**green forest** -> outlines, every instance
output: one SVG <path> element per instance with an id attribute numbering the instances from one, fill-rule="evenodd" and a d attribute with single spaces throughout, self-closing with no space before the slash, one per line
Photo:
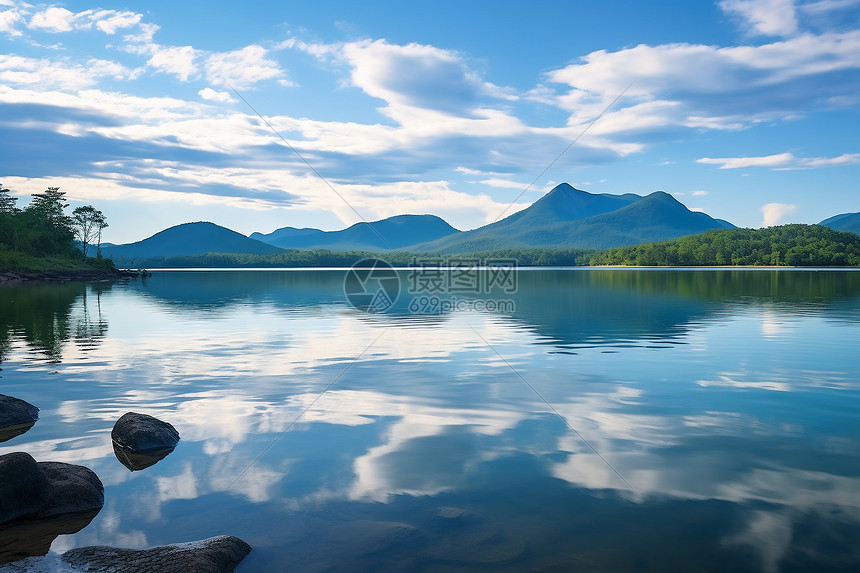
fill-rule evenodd
<path id="1" fill-rule="evenodd" d="M 820 225 L 791 224 L 760 229 L 741 229 L 715 230 L 667 241 L 615 248 L 593 255 L 590 260 L 590 265 L 655 266 L 860 266 L 860 236 L 850 232 L 837 231 Z"/>
<path id="2" fill-rule="evenodd" d="M 42 193 L 33 194 L 31 203 L 24 209 L 16 207 L 17 197 L 12 196 L 10 190 L 0 185 L 0 269 L 8 271 L 44 271 L 62 269 L 95 269 L 112 270 L 114 266 L 111 260 L 102 258 L 99 251 L 102 230 L 108 226 L 105 215 L 90 205 L 75 208 L 69 216 L 65 212 L 68 207 L 64 192 L 55 187 L 50 187 Z"/>

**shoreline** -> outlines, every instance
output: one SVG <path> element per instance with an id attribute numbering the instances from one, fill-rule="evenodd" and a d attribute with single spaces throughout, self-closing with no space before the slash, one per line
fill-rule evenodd
<path id="1" fill-rule="evenodd" d="M 139 276 L 139 273 L 120 270 L 88 269 L 56 269 L 43 271 L 18 271 L 0 270 L 0 286 L 16 284 L 27 282 L 70 282 L 74 281 L 85 282 L 109 282 Z"/>

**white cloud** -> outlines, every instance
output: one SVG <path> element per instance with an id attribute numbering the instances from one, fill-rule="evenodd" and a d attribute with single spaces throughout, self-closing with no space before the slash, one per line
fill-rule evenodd
<path id="1" fill-rule="evenodd" d="M 198 90 L 198 94 L 205 100 L 223 103 L 232 102 L 236 101 L 228 91 L 217 91 L 209 87 Z"/>
<path id="2" fill-rule="evenodd" d="M 466 112 L 481 105 L 482 97 L 507 98 L 508 91 L 483 81 L 469 68 L 461 56 L 455 52 L 421 44 L 397 45 L 378 40 L 349 43 L 343 47 L 343 54 L 352 67 L 352 83 L 372 96 L 382 99 L 392 105 L 453 112 Z"/>
<path id="3" fill-rule="evenodd" d="M 5 84 L 29 87 L 37 87 L 43 90 L 57 88 L 74 90 L 91 86 L 106 78 L 115 79 L 127 79 L 133 76 L 134 72 L 119 63 L 100 59 L 91 59 L 83 63 L 73 63 L 0 54 L 0 82 Z"/>
<path id="4" fill-rule="evenodd" d="M 195 60 L 198 56 L 201 53 L 190 46 L 153 47 L 153 53 L 147 64 L 159 71 L 176 75 L 179 78 L 184 81 L 188 81 L 191 76 L 196 74 L 198 70 L 195 64 Z"/>
<path id="5" fill-rule="evenodd" d="M 806 13 L 813 14 L 818 14 L 841 10 L 860 4 L 860 0 L 820 0 L 820 1 L 799 5 L 798 9 Z"/>
<path id="6" fill-rule="evenodd" d="M 274 60 L 268 58 L 268 51 L 260 45 L 251 45 L 238 50 L 227 52 L 215 53 L 207 57 L 205 65 L 207 79 L 214 84 L 219 85 L 229 83 L 237 89 L 245 88 L 261 81 L 278 78 L 283 78 L 284 72 Z"/>
<path id="7" fill-rule="evenodd" d="M 43 11 L 33 15 L 29 24 L 30 29 L 43 29 L 50 32 L 67 32 L 72 30 L 72 27 L 78 17 L 72 12 L 64 8 L 50 7 Z"/>
<path id="8" fill-rule="evenodd" d="M 351 68 L 351 83 L 371 96 L 385 101 L 389 108 L 417 109 L 463 115 L 486 106 L 489 101 L 510 101 L 519 99 L 513 90 L 484 81 L 469 66 L 463 56 L 454 51 L 416 43 L 404 45 L 393 44 L 383 40 L 365 40 L 340 44 L 311 44 L 290 38 L 279 47 L 301 50 L 319 59 L 346 62 Z"/>
<path id="9" fill-rule="evenodd" d="M 860 163 L 860 153 L 848 153 L 832 158 L 821 157 L 809 158 L 797 158 L 791 153 L 787 152 L 768 156 L 756 157 L 710 158 L 706 157 L 696 160 L 696 163 L 720 165 L 719 169 L 733 169 L 753 167 L 768 167 L 780 170 L 807 169 L 847 165 Z"/>
<path id="10" fill-rule="evenodd" d="M 697 159 L 696 163 L 720 165 L 719 169 L 734 169 L 752 167 L 776 167 L 788 165 L 795 159 L 792 153 L 784 153 L 760 157 L 713 158 L 708 157 Z"/>
<path id="11" fill-rule="evenodd" d="M 108 35 L 113 35 L 120 29 L 131 28 L 140 24 L 143 14 L 127 11 L 105 10 L 94 11 L 90 10 L 74 13 L 65 8 L 53 6 L 36 13 L 30 19 L 29 28 L 43 30 L 54 33 L 69 32 L 75 30 L 90 30 L 93 26 Z"/>
<path id="12" fill-rule="evenodd" d="M 743 19 L 753 32 L 764 35 L 777 36 L 787 36 L 795 33 L 798 28 L 798 23 L 794 4 L 794 0 L 722 0 L 718 5 L 725 12 L 739 16 Z"/>
<path id="13" fill-rule="evenodd" d="M 693 196 L 707 196 L 708 192 L 704 190 L 696 190 L 691 192 L 692 197 Z"/>
<path id="14" fill-rule="evenodd" d="M 153 35 L 161 28 L 155 24 L 144 22 L 139 24 L 137 33 L 124 35 L 122 40 L 127 44 L 120 48 L 131 53 L 149 53 L 145 47 L 153 43 Z"/>
<path id="15" fill-rule="evenodd" d="M 769 227 L 777 224 L 786 216 L 796 211 L 798 206 L 792 204 L 774 203 L 770 203 L 762 206 L 760 209 L 764 216 L 761 225 L 763 227 Z"/>
<path id="16" fill-rule="evenodd" d="M 847 153 L 837 157 L 829 158 L 820 157 L 818 158 L 804 158 L 799 160 L 797 168 L 810 168 L 825 167 L 845 165 L 860 163 L 860 153 Z"/>
<path id="17" fill-rule="evenodd" d="M 24 34 L 17 28 L 18 23 L 24 23 L 24 18 L 21 12 L 15 9 L 11 9 L 0 12 L 0 33 L 5 33 L 11 36 L 20 36 Z"/>
<path id="18" fill-rule="evenodd" d="M 595 126 L 595 130 L 606 135 L 635 129 L 655 133 L 668 127 L 692 129 L 739 129 L 762 121 L 781 120 L 797 116 L 827 100 L 835 107 L 843 96 L 854 96 L 860 87 L 855 71 L 860 69 L 860 29 L 819 35 L 804 34 L 787 40 L 756 46 L 721 47 L 681 43 L 652 46 L 640 45 L 615 52 L 600 50 L 584 56 L 581 61 L 548 73 L 549 81 L 570 86 L 569 92 L 556 97 L 556 106 L 571 112 L 569 126 L 586 126 L 616 97 L 630 86 L 624 98 Z M 826 76 L 837 72 L 845 72 L 836 82 Z"/>
<path id="19" fill-rule="evenodd" d="M 115 34 L 117 30 L 121 29 L 134 27 L 139 24 L 142 18 L 142 14 L 127 11 L 103 10 L 93 14 L 92 19 L 95 23 L 96 28 L 109 35 Z"/>

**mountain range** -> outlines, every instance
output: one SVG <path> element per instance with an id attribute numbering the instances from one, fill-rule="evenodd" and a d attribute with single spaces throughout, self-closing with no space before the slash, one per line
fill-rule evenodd
<path id="1" fill-rule="evenodd" d="M 552 248 L 575 248 L 598 249 L 666 240 L 716 229 L 733 229 L 735 225 L 700 212 L 691 211 L 666 192 L 655 192 L 645 196 L 633 194 L 592 194 L 562 183 L 530 206 L 498 221 L 473 230 L 459 231 L 435 215 L 400 215 L 372 222 L 361 222 L 339 231 L 327 231 L 311 228 L 284 227 L 267 234 L 255 232 L 249 237 L 209 222 L 186 223 L 169 228 L 141 241 L 123 245 L 104 244 L 102 248 L 103 255 L 114 259 L 118 265 L 133 266 L 144 260 L 151 266 L 156 259 L 212 253 L 273 254 L 288 249 L 324 249 L 334 251 L 360 250 L 374 252 L 401 250 L 414 252 L 461 253 L 499 249 Z M 860 231 L 860 213 L 835 216 L 820 223 L 840 230 Z"/>
<path id="2" fill-rule="evenodd" d="M 618 195 L 586 193 L 563 182 L 529 207 L 494 223 L 469 231 L 413 246 L 410 250 L 446 253 L 512 248 L 563 248 L 570 247 L 599 249 L 661 240 L 723 228 L 735 228 L 732 224 L 705 214 L 691 211 L 667 193 L 656 192 L 646 196 L 631 194 Z"/>
<path id="3" fill-rule="evenodd" d="M 275 246 L 290 249 L 325 249 L 341 251 L 355 250 L 380 251 L 399 249 L 458 233 L 461 233 L 442 219 L 433 215 L 400 215 L 372 222 L 360 222 L 340 231 L 323 231 L 318 229 L 286 227 L 278 229 L 269 234 L 253 233 L 249 237 Z"/>

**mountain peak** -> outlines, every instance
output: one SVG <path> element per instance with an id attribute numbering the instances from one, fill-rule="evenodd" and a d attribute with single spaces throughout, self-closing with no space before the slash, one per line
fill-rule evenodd
<path id="1" fill-rule="evenodd" d="M 249 238 L 235 231 L 211 222 L 201 221 L 178 224 L 163 230 L 145 239 L 132 243 L 103 248 L 104 256 L 127 261 L 137 259 L 168 257 L 204 254 L 209 252 L 270 254 L 281 252 L 282 249 Z"/>
<path id="2" fill-rule="evenodd" d="M 533 225 L 541 225 L 578 220 L 613 211 L 623 207 L 642 198 L 632 194 L 622 195 L 594 194 L 580 190 L 566 183 L 560 183 L 528 208 L 495 224 L 502 224 L 506 221 L 515 222 L 528 222 Z"/>

